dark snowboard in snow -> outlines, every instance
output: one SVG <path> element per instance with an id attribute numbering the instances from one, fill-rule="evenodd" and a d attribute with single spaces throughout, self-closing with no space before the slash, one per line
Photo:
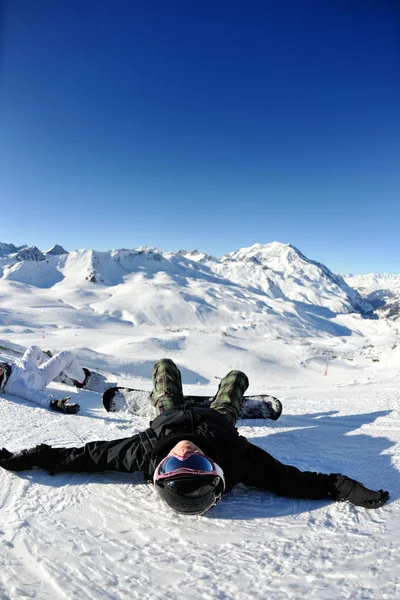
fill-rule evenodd
<path id="1" fill-rule="evenodd" d="M 149 391 L 134 389 L 123 387 L 111 387 L 104 392 L 103 397 L 103 405 L 107 412 L 127 411 L 136 416 L 152 418 L 155 416 L 155 411 L 151 404 L 150 393 Z M 239 418 L 244 419 L 268 419 L 277 420 L 280 416 L 282 412 L 282 405 L 279 399 L 269 395 L 255 395 L 251 396 L 245 396 L 240 412 Z M 192 395 L 183 397 L 186 405 L 208 407 L 213 399 L 213 397 L 205 396 Z"/>

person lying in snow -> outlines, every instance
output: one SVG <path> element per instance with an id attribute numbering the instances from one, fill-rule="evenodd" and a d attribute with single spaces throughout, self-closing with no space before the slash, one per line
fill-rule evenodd
<path id="1" fill-rule="evenodd" d="M 201 515 L 217 504 L 224 493 L 229 492 L 236 484 L 241 483 L 283 496 L 300 498 L 345 501 L 367 508 L 379 508 L 389 500 L 389 492 L 369 490 L 355 480 L 342 475 L 300 471 L 296 467 L 283 464 L 239 434 L 235 426 L 242 398 L 248 386 L 247 376 L 239 371 L 231 371 L 220 383 L 219 388 L 210 408 L 184 406 L 180 371 L 170 359 L 163 359 L 154 364 L 152 402 L 158 414 L 146 430 L 131 437 L 110 441 L 93 441 L 80 448 L 53 448 L 45 444 L 14 454 L 3 448 L 0 452 L 0 466 L 10 471 L 20 471 L 38 467 L 48 470 L 52 474 L 65 471 L 84 472 L 119 471 L 128 473 L 142 471 L 155 488 L 163 501 L 174 511 L 188 515 Z"/>
<path id="2" fill-rule="evenodd" d="M 91 375 L 88 369 L 79 366 L 72 352 L 68 351 L 63 351 L 53 356 L 49 353 L 45 353 L 37 346 L 31 346 L 25 352 L 21 360 L 16 365 L 5 362 L 0 362 L 0 390 L 7 394 L 15 395 L 56 411 L 72 414 L 76 413 L 81 409 L 78 403 L 68 403 L 69 397 L 58 400 L 44 391 L 47 385 L 63 372 L 73 379 L 76 386 L 80 388 L 86 385 Z"/>

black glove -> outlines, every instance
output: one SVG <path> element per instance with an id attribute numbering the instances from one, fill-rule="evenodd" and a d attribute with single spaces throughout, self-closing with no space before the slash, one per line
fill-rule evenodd
<path id="1" fill-rule="evenodd" d="M 24 450 L 19 453 L 15 454 L 8 453 L 8 456 L 3 456 L 0 462 L 1 467 L 7 470 L 16 471 L 30 470 L 34 465 L 33 457 L 31 451 L 27 450 Z M 2 452 L 5 450 L 4 448 Z"/>
<path id="2" fill-rule="evenodd" d="M 52 400 L 50 403 L 50 407 L 52 410 L 68 414 L 74 414 L 78 413 L 80 409 L 80 405 L 76 403 L 68 403 L 67 401 L 71 399 L 71 397 L 67 397 L 59 400 Z"/>
<path id="3" fill-rule="evenodd" d="M 51 457 L 52 448 L 44 444 L 42 444 L 30 449 L 25 449 L 15 455 L 3 448 L 0 452 L 0 466 L 6 470 L 15 471 L 20 471 L 29 470 L 36 466 L 40 466 L 44 468 L 49 468 L 54 466 Z"/>
<path id="4" fill-rule="evenodd" d="M 336 500 L 341 501 L 349 501 L 355 505 L 370 509 L 375 509 L 384 505 L 389 499 L 389 492 L 381 490 L 377 491 L 370 490 L 357 481 L 341 475 L 337 475 L 335 484 L 336 494 Z"/>
<path id="5" fill-rule="evenodd" d="M 4 459 L 5 459 L 9 458 L 13 456 L 13 454 L 7 450 L 7 449 L 3 447 L 0 451 L 0 461 Z"/>

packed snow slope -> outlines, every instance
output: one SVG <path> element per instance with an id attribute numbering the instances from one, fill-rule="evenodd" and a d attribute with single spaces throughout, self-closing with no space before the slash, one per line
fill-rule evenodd
<path id="1" fill-rule="evenodd" d="M 373 488 L 389 489 L 392 498 L 386 506 L 373 512 L 343 504 L 282 498 L 240 485 L 204 517 L 181 517 L 165 508 L 139 474 L 60 474 L 53 477 L 39 470 L 17 474 L 0 471 L 0 598 L 69 599 L 247 599 L 297 600 L 304 596 L 314 600 L 400 599 L 398 558 L 400 551 L 400 415 L 400 334 L 396 321 L 365 316 L 370 306 L 351 288 L 324 266 L 309 260 L 291 246 L 276 244 L 256 245 L 218 259 L 197 252 L 165 253 L 154 249 L 120 250 L 104 253 L 87 250 L 65 253 L 27 252 L 31 259 L 15 260 L 18 247 L 4 252 L 0 262 L 0 359 L 14 360 L 32 343 L 51 350 L 73 349 L 82 364 L 105 375 L 110 381 L 150 389 L 152 364 L 161 357 L 170 357 L 180 367 L 186 392 L 214 394 L 221 376 L 233 368 L 244 370 L 250 378 L 249 393 L 268 392 L 281 398 L 285 410 L 278 421 L 239 421 L 239 432 L 283 462 L 303 469 L 346 473 Z M 107 414 L 102 407 L 100 394 L 53 383 L 50 387 L 55 397 L 69 395 L 83 407 L 77 416 L 60 415 L 0 392 L 1 444 L 13 451 L 43 443 L 59 446 L 81 446 L 88 441 L 128 437 L 147 427 L 147 421 L 124 413 Z"/>

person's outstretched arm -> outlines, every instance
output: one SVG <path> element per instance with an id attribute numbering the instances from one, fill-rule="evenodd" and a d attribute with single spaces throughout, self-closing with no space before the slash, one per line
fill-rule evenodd
<path id="1" fill-rule="evenodd" d="M 6 449 L 0 450 L 0 466 L 6 470 L 15 471 L 23 471 L 38 467 L 53 473 L 68 471 L 81 472 L 95 472 L 110 471 L 131 472 L 144 470 L 147 466 L 147 459 L 139 435 L 133 437 L 109 441 L 95 441 L 78 448 L 54 448 L 44 444 L 13 454 Z"/>
<path id="2" fill-rule="evenodd" d="M 377 508 L 385 504 L 389 498 L 389 493 L 383 490 L 375 491 L 367 489 L 360 483 L 355 480 L 339 474 L 326 474 L 308 471 L 301 471 L 293 466 L 285 465 L 257 446 L 249 444 L 243 456 L 240 470 L 243 474 L 241 479 L 242 483 L 270 491 L 282 496 L 312 499 L 328 499 L 336 501 L 348 501 L 356 505 L 368 508 Z"/>

